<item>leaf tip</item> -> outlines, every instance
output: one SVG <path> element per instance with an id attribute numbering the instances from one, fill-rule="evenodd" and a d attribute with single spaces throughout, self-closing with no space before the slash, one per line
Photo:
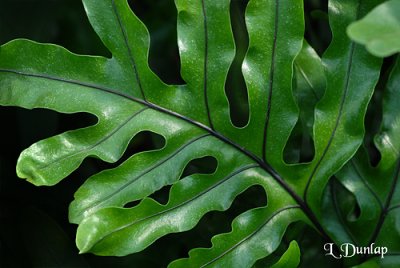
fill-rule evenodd
<path id="1" fill-rule="evenodd" d="M 29 165 L 21 165 L 17 164 L 17 166 L 16 173 L 19 178 L 23 179 L 36 186 L 42 186 L 49 185 L 47 181 L 41 176 L 36 172 L 35 168 Z"/>
<path id="2" fill-rule="evenodd" d="M 80 250 L 78 254 L 81 255 L 86 253 L 89 251 L 84 250 Z"/>

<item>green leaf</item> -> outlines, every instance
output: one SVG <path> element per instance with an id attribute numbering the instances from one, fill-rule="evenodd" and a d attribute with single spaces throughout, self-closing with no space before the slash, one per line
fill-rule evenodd
<path id="1" fill-rule="evenodd" d="M 289 246 L 287 250 L 278 262 L 271 267 L 274 268 L 289 268 L 293 267 L 294 268 L 299 266 L 300 262 L 300 250 L 298 245 L 296 241 L 292 241 Z"/>
<path id="2" fill-rule="evenodd" d="M 361 144 L 364 133 L 363 120 L 366 112 L 367 106 L 379 77 L 380 60 L 371 56 L 361 47 L 356 45 L 347 38 L 344 29 L 353 21 L 373 7 L 379 1 L 371 1 L 367 3 L 355 1 L 342 5 L 340 1 L 329 1 L 329 8 L 330 24 L 333 35 L 333 39 L 322 59 L 326 69 L 327 89 L 321 100 L 316 106 L 313 129 L 314 133 L 315 155 L 313 160 L 309 165 L 301 166 L 302 183 L 306 184 L 302 195 L 305 200 L 315 211 L 319 211 L 323 190 L 330 177 L 344 165 L 355 153 Z M 366 75 L 370 79 L 363 79 Z M 292 179 L 298 181 L 297 177 Z"/>
<path id="3" fill-rule="evenodd" d="M 355 41 L 366 46 L 367 50 L 374 55 L 380 57 L 386 57 L 396 53 L 400 52 L 400 0 L 392 0 L 385 2 L 374 9 L 364 17 L 358 21 L 351 24 L 347 30 L 348 35 Z"/>
<path id="4" fill-rule="evenodd" d="M 320 58 L 311 46 L 304 39 L 302 49 L 296 58 L 294 64 L 295 75 L 294 80 L 295 78 L 294 92 L 300 112 L 300 120 L 302 121 L 304 132 L 308 133 L 312 135 L 313 120 L 313 116 L 316 103 L 320 100 L 325 92 L 326 86 L 326 81 L 323 64 Z"/>
<path id="5" fill-rule="evenodd" d="M 336 175 L 340 181 L 355 197 L 360 209 L 360 215 L 354 219 L 349 219 L 340 209 L 337 213 L 341 216 L 341 221 L 346 224 L 347 232 L 351 233 L 353 241 L 364 246 L 374 243 L 388 248 L 388 254 L 397 255 L 400 251 L 400 240 L 399 215 L 398 211 L 400 203 L 400 182 L 398 184 L 400 164 L 399 160 L 400 140 L 400 116 L 398 104 L 396 100 L 400 97 L 400 64 L 398 58 L 385 88 L 383 102 L 383 116 L 380 131 L 375 137 L 375 144 L 380 152 L 381 158 L 377 166 L 372 166 L 364 148 L 361 148 L 355 157 Z"/>
<path id="6" fill-rule="evenodd" d="M 369 260 L 371 261 L 368 261 L 362 264 L 355 266 L 352 267 L 354 268 L 379 268 L 379 265 L 373 260 Z"/>
<path id="7" fill-rule="evenodd" d="M 379 1 L 350 1 L 343 6 L 339 0 L 330 1 L 330 24 L 333 34 L 332 42 L 321 60 L 304 39 L 304 19 L 303 0 L 283 1 L 251 0 L 246 8 L 245 19 L 249 37 L 249 46 L 242 64 L 242 70 L 248 92 L 249 120 L 246 126 L 239 128 L 232 124 L 225 89 L 227 75 L 235 54 L 235 46 L 231 28 L 229 0 L 175 0 L 178 13 L 178 42 L 184 85 L 165 85 L 148 67 L 149 34 L 145 26 L 131 10 L 126 0 L 83 0 L 84 6 L 90 22 L 104 44 L 112 54 L 111 58 L 76 55 L 56 45 L 41 44 L 26 40 L 15 40 L 0 47 L 0 105 L 29 108 L 45 108 L 64 113 L 86 112 L 95 115 L 98 121 L 94 125 L 66 132 L 38 142 L 22 152 L 17 164 L 17 174 L 36 185 L 54 185 L 77 169 L 86 157 L 94 157 L 113 164 L 121 158 L 130 142 L 139 132 L 148 131 L 161 135 L 166 143 L 160 149 L 135 153 L 116 167 L 93 174 L 77 191 L 69 211 L 69 221 L 79 224 L 76 241 L 81 253 L 90 252 L 100 255 L 122 256 L 141 251 L 163 236 L 192 229 L 208 211 L 227 211 L 237 196 L 252 186 L 259 185 L 264 189 L 267 201 L 266 206 L 249 209 L 233 219 L 231 231 L 213 236 L 211 248 L 192 248 L 188 258 L 175 261 L 170 266 L 185 267 L 223 266 L 232 267 L 250 267 L 257 261 L 273 254 L 281 244 L 287 229 L 291 224 L 300 221 L 312 227 L 324 241 L 341 241 L 336 232 L 342 228 L 333 228 L 321 219 L 321 202 L 324 189 L 330 178 L 354 156 L 363 141 L 365 112 L 380 74 L 381 61 L 347 38 L 345 28 L 373 8 Z M 298 121 L 301 126 L 300 132 L 315 143 L 314 156 L 308 163 L 287 163 L 284 158 L 285 148 L 296 151 L 296 144 L 290 138 Z M 184 177 L 183 172 L 192 160 L 206 156 L 214 158 L 218 165 L 212 174 L 195 173 Z M 295 241 L 276 265 L 295 266 L 299 263 L 299 249 Z M 167 204 L 160 204 L 150 195 L 165 187 L 170 187 Z M 129 207 L 132 201 L 139 201 L 137 205 Z"/>
<path id="8" fill-rule="evenodd" d="M 299 118 L 285 149 L 286 154 L 285 157 L 285 161 L 296 163 L 304 160 L 309 161 L 312 159 L 314 153 L 313 150 L 313 135 L 314 113 L 315 105 L 322 97 L 326 88 L 326 80 L 324 70 L 321 59 L 314 50 L 307 42 L 306 40 L 303 40 L 303 46 L 294 63 L 293 91 L 299 111 Z"/>
<path id="9" fill-rule="evenodd" d="M 372 258 L 369 260 L 361 264 L 362 265 L 353 266 L 353 268 L 382 268 L 380 267 L 389 268 L 397 268 L 400 260 L 400 257 L 395 255 L 393 256 L 386 256 L 385 258 L 377 257 Z"/>
<path id="10" fill-rule="evenodd" d="M 171 263 L 171 267 L 200 267 L 209 266 L 218 267 L 222 266 L 233 267 L 249 267 L 254 263 L 254 259 L 259 259 L 272 253 L 278 245 L 287 226 L 287 223 L 290 218 L 299 217 L 299 208 L 295 206 L 288 206 L 271 213 L 268 208 L 260 208 L 249 211 L 239 216 L 233 223 L 232 232 L 216 236 L 212 239 L 213 247 L 206 249 L 195 249 L 189 252 L 189 258 L 175 261 Z M 261 244 L 260 241 L 266 241 Z"/>

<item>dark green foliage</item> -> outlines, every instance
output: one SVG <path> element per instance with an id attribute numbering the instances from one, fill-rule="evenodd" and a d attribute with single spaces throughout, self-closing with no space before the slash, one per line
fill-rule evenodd
<path id="1" fill-rule="evenodd" d="M 98 36 L 94 35 L 83 16 L 52 13 L 54 33 L 45 37 L 32 29 L 32 39 L 59 43 L 78 53 L 104 56 L 86 56 L 75 54 L 59 46 L 20 39 L 3 44 L 0 48 L 0 105 L 32 109 L 45 108 L 59 113 L 39 109 L 29 112 L 14 109 L 20 120 L 6 128 L 9 133 L 2 140 L 6 149 L 1 162 L 11 166 L 18 152 L 9 147 L 8 141 L 19 142 L 23 148 L 45 137 L 22 152 L 17 163 L 17 175 L 38 186 L 57 185 L 52 189 L 33 189 L 25 184 L 17 185 L 10 172 L 1 170 L 1 195 L 5 197 L 2 230 L 2 262 L 7 266 L 108 267 L 140 266 L 203 267 L 295 267 L 326 266 L 395 267 L 399 263 L 400 241 L 399 184 L 400 116 L 398 103 L 400 88 L 400 64 L 396 56 L 383 61 L 373 56 L 363 47 L 351 41 L 346 33 L 347 27 L 367 14 L 382 1 L 330 0 L 328 10 L 320 2 L 254 0 L 246 1 L 179 0 L 167 1 L 83 0 L 90 23 Z M 350 258 L 335 259 L 344 243 L 366 247 L 372 244 L 389 249 L 387 255 L 359 254 Z M 120 258 L 78 255 L 71 241 L 74 237 L 73 225 L 66 224 L 67 204 L 69 221 L 78 225 L 75 243 L 81 252 L 107 256 L 127 256 Z M 80 30 L 62 31 L 67 20 L 73 25 L 86 25 Z M 78 2 L 65 1 L 60 7 L 73 9 Z M 22 245 L 21 255 L 29 256 L 29 260 L 18 259 L 15 250 Z M 332 256 L 325 256 L 329 243 L 334 243 Z M 20 4 L 4 2 L 4 9 L 12 9 Z M 20 136 L 9 134 L 20 128 Z M 1 109 L 6 115 L 14 110 Z M 12 193 L 21 194 L 19 200 Z"/>

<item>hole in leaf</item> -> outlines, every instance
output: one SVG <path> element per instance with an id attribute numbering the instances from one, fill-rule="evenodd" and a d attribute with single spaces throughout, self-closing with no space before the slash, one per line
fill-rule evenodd
<path id="1" fill-rule="evenodd" d="M 214 157 L 208 156 L 204 157 L 191 160 L 186 166 L 183 172 L 182 173 L 181 178 L 192 175 L 197 173 L 202 174 L 210 174 L 214 173 L 217 167 L 217 161 Z"/>
<path id="2" fill-rule="evenodd" d="M 284 161 L 289 164 L 296 163 L 303 163 L 307 162 L 312 161 L 315 153 L 314 148 L 314 142 L 310 134 L 308 134 L 306 129 L 301 126 L 306 123 L 302 123 L 300 118 L 292 131 L 292 132 L 284 149 Z"/>
<path id="3" fill-rule="evenodd" d="M 296 241 L 303 236 L 304 228 L 305 228 L 305 224 L 301 222 L 295 222 L 291 224 L 290 224 L 286 230 L 286 231 L 277 249 L 268 256 L 263 258 L 263 259 L 258 260 L 254 266 L 255 267 L 271 267 L 276 263 L 279 261 L 282 256 L 288 249 L 291 241 L 296 240 Z"/>
<path id="4" fill-rule="evenodd" d="M 331 42 L 332 37 L 332 33 L 329 25 L 328 16 L 328 0 L 323 0 L 321 1 L 304 1 L 305 9 L 305 38 L 309 43 L 316 51 L 321 56 Z"/>
<path id="5" fill-rule="evenodd" d="M 23 109 L 16 109 L 16 118 L 18 123 L 19 135 L 22 144 L 25 148 L 38 141 L 52 136 L 60 134 L 66 131 L 87 127 L 95 124 L 98 120 L 94 115 L 87 113 L 79 112 L 81 113 L 67 114 L 57 113 L 57 112 L 45 109 L 36 108 L 31 110 Z"/>
<path id="6" fill-rule="evenodd" d="M 90 126 L 95 125 L 98 121 L 97 117 L 91 114 L 87 113 L 77 113 L 73 114 L 58 114 L 59 120 L 59 128 L 58 126 L 59 132 L 64 132 L 75 129 L 84 128 Z"/>
<path id="7" fill-rule="evenodd" d="M 217 167 L 217 160 L 213 157 L 208 156 L 204 157 L 191 160 L 186 166 L 180 178 L 182 178 L 194 174 L 210 174 L 214 173 Z M 161 204 L 167 204 L 169 197 L 169 193 L 172 185 L 166 185 L 160 189 L 149 196 Z"/>
<path id="8" fill-rule="evenodd" d="M 378 165 L 381 159 L 381 155 L 374 142 L 375 137 L 380 131 L 382 120 L 382 115 L 383 91 L 384 83 L 380 80 L 377 85 L 371 100 L 368 106 L 367 112 L 365 118 L 364 124 L 365 128 L 364 144 L 368 153 L 371 165 L 374 166 Z"/>
<path id="9" fill-rule="evenodd" d="M 142 200 L 137 200 L 129 202 L 122 207 L 126 208 L 132 208 L 138 205 L 141 201 Z"/>
<path id="10" fill-rule="evenodd" d="M 348 213 L 347 217 L 348 221 L 355 221 L 359 218 L 361 214 L 361 210 L 360 207 L 357 202 L 355 202 L 353 207 L 351 211 Z"/>
<path id="11" fill-rule="evenodd" d="M 343 186 L 337 178 L 336 178 L 332 180 L 331 179 L 330 183 L 332 199 L 334 206 L 339 217 L 346 221 L 355 221 L 360 217 L 361 211 L 356 199 L 352 193 L 348 189 Z"/>
<path id="12" fill-rule="evenodd" d="M 245 9 L 249 1 L 249 0 L 235 0 L 231 2 L 230 9 L 230 15 L 236 48 L 236 54 L 228 73 L 225 90 L 229 103 L 230 111 L 230 116 L 233 124 L 238 127 L 243 127 L 248 123 L 249 117 L 249 113 L 248 94 L 241 68 L 242 64 L 244 58 L 249 44 L 249 40 L 244 17 Z"/>
<path id="13" fill-rule="evenodd" d="M 164 205 L 168 203 L 169 197 L 169 193 L 172 186 L 173 185 L 167 185 L 163 187 L 149 196 L 151 198 L 155 200 L 161 204 Z"/>
<path id="14" fill-rule="evenodd" d="M 54 1 L 7 1 L 1 0 L 0 20 L 2 27 L 0 27 L 0 45 L 17 38 L 25 38 L 44 43 L 55 43 L 64 47 L 76 53 L 81 54 L 103 55 L 109 57 L 110 53 L 102 43 L 100 39 L 92 28 L 84 11 L 81 1 L 60 0 Z M 15 14 L 18 14 L 18 20 L 15 20 Z"/>
<path id="15" fill-rule="evenodd" d="M 121 158 L 115 163 L 110 166 L 118 166 L 129 158 L 133 155 L 140 152 L 156 150 L 163 148 L 165 145 L 165 141 L 164 137 L 156 133 L 149 131 L 141 131 L 132 138 L 128 145 L 126 150 Z"/>
<path id="16" fill-rule="evenodd" d="M 237 210 L 241 211 L 239 214 L 253 208 L 266 206 L 267 204 L 267 196 L 263 187 L 259 185 L 255 185 L 250 187 L 238 196 L 234 201 L 229 211 L 233 211 Z"/>
<path id="17" fill-rule="evenodd" d="M 381 159 L 381 154 L 379 150 L 376 147 L 374 143 L 369 143 L 371 144 L 367 145 L 367 148 L 370 160 L 370 164 L 374 167 L 376 167 L 380 161 Z"/>
<path id="18" fill-rule="evenodd" d="M 368 152 L 371 165 L 373 166 L 377 166 L 381 159 L 381 155 L 374 142 L 375 135 L 379 135 L 381 130 L 381 126 L 383 118 L 383 107 L 384 91 L 391 71 L 394 64 L 394 57 L 389 57 L 384 59 L 381 72 L 381 75 L 375 88 L 374 93 L 368 107 L 365 119 L 364 124 L 366 131 L 364 140 L 364 144 Z"/>
<path id="19" fill-rule="evenodd" d="M 211 247 L 211 239 L 214 235 L 222 233 L 227 233 L 231 231 L 231 224 L 234 219 L 241 214 L 253 208 L 264 206 L 267 204 L 267 197 L 264 188 L 258 185 L 255 185 L 250 187 L 242 193 L 237 196 L 229 209 L 224 212 L 217 211 L 213 211 L 206 214 L 197 225 L 196 227 L 189 232 L 182 233 L 182 238 L 179 239 L 185 241 L 184 256 L 181 257 L 188 257 L 187 253 L 193 248 L 202 247 Z"/>
<path id="20" fill-rule="evenodd" d="M 326 258 L 326 253 L 324 249 L 324 244 L 327 243 L 321 235 L 312 228 L 306 224 L 301 221 L 290 224 L 288 227 L 284 237 L 283 238 L 282 249 L 286 250 L 291 240 L 296 240 L 300 248 L 301 255 L 299 267 L 305 267 L 303 268 L 314 267 L 321 267 L 330 268 L 343 267 L 343 259 L 337 260 L 333 258 Z M 339 254 L 339 250 L 334 244 L 334 252 Z"/>
<path id="21" fill-rule="evenodd" d="M 140 264 L 143 267 L 166 267 L 173 260 L 180 258 L 188 257 L 188 250 L 199 247 L 211 247 L 211 238 L 217 234 L 230 232 L 233 219 L 246 211 L 255 207 L 265 206 L 267 202 L 265 191 L 261 186 L 256 185 L 249 188 L 237 197 L 233 202 L 230 208 L 226 212 L 214 211 L 210 212 L 204 215 L 197 225 L 192 229 L 186 232 L 169 234 L 160 238 L 147 248 L 141 252 L 141 256 L 159 256 L 156 261 L 150 257 L 141 259 Z M 119 261 L 121 258 L 111 257 L 102 257 L 102 259 L 111 265 Z M 123 258 L 132 262 L 136 260 L 137 254 L 133 254 Z M 165 249 L 160 252 L 160 248 Z"/>
<path id="22" fill-rule="evenodd" d="M 178 46 L 176 41 L 177 37 L 176 24 L 177 26 L 177 13 L 173 0 L 160 0 L 146 1 L 130 0 L 129 5 L 141 21 L 145 24 L 149 31 L 151 39 L 149 55 L 149 64 L 151 69 L 165 82 L 171 84 L 183 84 L 184 82 L 180 74 L 180 60 Z"/>

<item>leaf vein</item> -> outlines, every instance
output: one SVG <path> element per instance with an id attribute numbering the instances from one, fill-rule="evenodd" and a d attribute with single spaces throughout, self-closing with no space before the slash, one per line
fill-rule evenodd
<path id="1" fill-rule="evenodd" d="M 199 193 L 193 197 L 177 205 L 162 211 L 153 214 L 143 218 L 124 225 L 108 233 L 100 238 L 96 242 L 92 247 L 99 243 L 105 239 L 109 236 L 117 232 L 134 225 L 149 219 L 169 212 L 173 210 L 181 207 L 193 201 L 215 188 L 232 178 L 241 173 L 252 168 L 259 167 L 258 165 L 252 164 L 253 165 L 248 165 L 238 169 L 221 180 L 217 183 Z M 165 205 L 166 206 L 169 204 Z"/>
<path id="2" fill-rule="evenodd" d="M 302 67 L 301 67 L 295 60 L 294 65 L 298 70 L 299 72 L 306 82 L 311 89 L 311 91 L 313 94 L 316 100 L 319 100 L 319 98 L 316 92 L 315 86 L 312 83 Z"/>
<path id="3" fill-rule="evenodd" d="M 368 182 L 365 178 L 361 173 L 358 168 L 357 165 L 355 165 L 353 158 L 350 162 L 352 166 L 353 166 L 355 171 L 357 175 L 363 183 L 371 193 L 378 202 L 381 208 L 382 209 L 383 209 L 383 205 L 382 202 L 376 193 L 371 187 Z"/>
<path id="4" fill-rule="evenodd" d="M 209 103 L 208 96 L 208 52 L 209 54 L 208 44 L 209 40 L 208 39 L 208 33 L 207 16 L 205 4 L 205 0 L 202 0 L 201 4 L 202 4 L 203 21 L 204 35 L 204 53 L 203 74 L 203 88 L 204 98 L 206 109 L 209 124 L 211 129 L 214 130 L 214 126 L 212 121 Z"/>
<path id="5" fill-rule="evenodd" d="M 266 112 L 264 129 L 263 142 L 262 152 L 263 154 L 262 158 L 264 162 L 267 162 L 266 155 L 267 135 L 272 105 L 272 98 L 274 82 L 275 68 L 275 61 L 276 53 L 277 39 L 279 23 L 279 1 L 277 0 L 275 1 L 275 5 L 274 32 L 273 41 L 272 52 L 270 70 L 269 76 L 268 93 L 267 112 Z"/>
<path id="6" fill-rule="evenodd" d="M 308 191 L 310 187 L 312 181 L 323 160 L 324 160 L 326 156 L 335 137 L 340 122 L 343 115 L 343 111 L 345 102 L 349 88 L 350 76 L 353 61 L 354 51 L 355 44 L 352 41 L 350 49 L 350 55 L 349 62 L 348 62 L 346 74 L 344 91 L 341 97 L 341 99 L 338 114 L 336 118 L 334 127 L 332 131 L 327 144 L 324 149 L 322 154 L 318 161 L 314 167 L 307 181 L 306 187 L 303 196 L 303 198 L 307 204 Z"/>
<path id="7" fill-rule="evenodd" d="M 56 159 L 36 169 L 40 170 L 45 169 L 51 165 L 61 160 L 64 160 L 70 158 L 83 152 L 85 152 L 91 150 L 107 140 L 111 137 L 122 128 L 125 126 L 132 120 L 141 113 L 146 110 L 150 108 L 146 107 L 143 108 L 136 112 L 119 125 L 111 132 L 92 145 L 77 151 L 71 154 L 68 154 L 63 157 L 59 158 Z"/>
<path id="8" fill-rule="evenodd" d="M 157 168 L 178 154 L 183 150 L 197 141 L 205 137 L 210 136 L 210 134 L 206 134 L 195 138 L 191 140 L 187 143 L 182 146 L 177 150 L 167 157 L 156 163 L 152 166 L 148 168 L 138 175 L 133 178 L 133 179 L 128 181 L 128 182 L 117 189 L 104 198 L 93 203 L 89 206 L 81 210 L 83 211 L 90 210 L 103 203 L 122 191 L 139 179 L 150 172 Z"/>
<path id="9" fill-rule="evenodd" d="M 129 44 L 128 38 L 125 27 L 123 26 L 120 15 L 117 9 L 115 4 L 115 0 L 112 0 L 112 3 L 113 11 L 116 16 L 119 25 L 121 30 L 124 41 L 124 43 L 128 52 L 128 56 L 130 60 L 132 69 L 133 69 L 137 83 L 143 99 L 146 101 L 146 99 L 142 85 L 137 68 L 137 66 L 130 47 Z"/>
<path id="10" fill-rule="evenodd" d="M 400 204 L 396 205 L 395 205 L 389 208 L 388 211 L 389 212 L 393 210 L 398 209 L 400 208 Z"/>
<path id="11" fill-rule="evenodd" d="M 202 265 L 201 268 L 208 266 L 214 262 L 221 258 L 245 242 L 245 241 L 250 239 L 259 232 L 276 216 L 281 213 L 290 209 L 300 208 L 299 206 L 295 205 L 291 206 L 288 206 L 280 209 L 276 211 L 261 225 L 254 231 L 250 234 L 241 240 L 233 246 L 221 254 L 205 264 Z"/>
<path id="12" fill-rule="evenodd" d="M 369 244 L 371 244 L 375 242 L 378 237 L 384 223 L 385 219 L 387 215 L 390 210 L 390 204 L 392 200 L 398 180 L 399 180 L 400 166 L 400 158 L 397 163 L 397 165 L 393 175 L 393 179 L 389 193 L 388 193 L 384 208 L 381 212 L 378 222 L 375 228 Z"/>

